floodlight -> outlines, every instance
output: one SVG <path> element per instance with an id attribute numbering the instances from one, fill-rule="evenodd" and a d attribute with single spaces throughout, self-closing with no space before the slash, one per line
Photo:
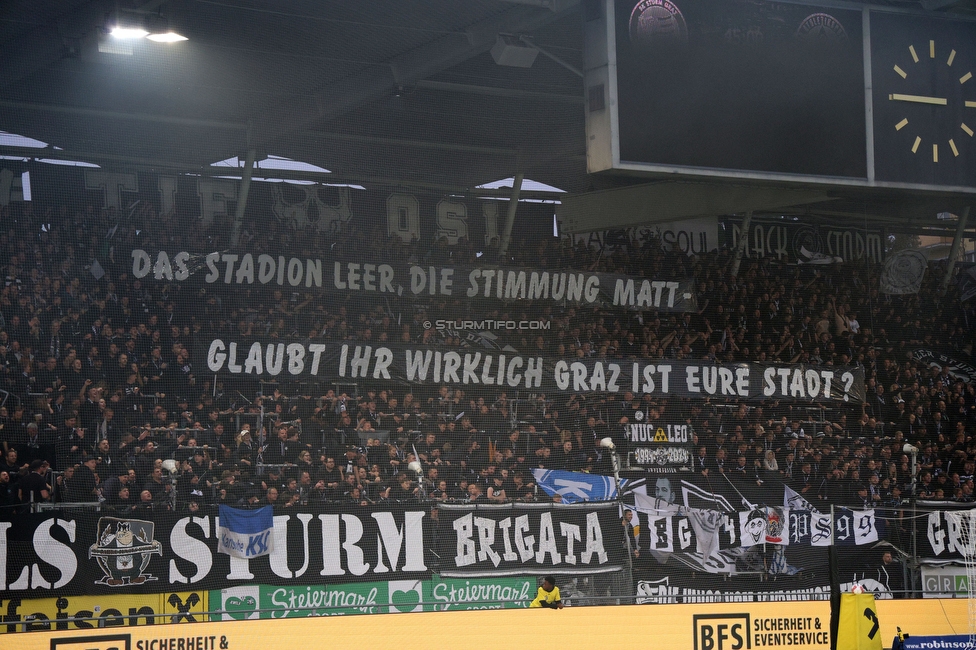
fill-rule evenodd
<path id="1" fill-rule="evenodd" d="M 611 450 L 615 450 L 615 444 L 611 437 L 604 437 L 600 442 L 600 446 L 604 448 Z"/>
<path id="2" fill-rule="evenodd" d="M 421 463 L 418 461 L 412 461 L 407 466 L 409 470 L 417 474 L 422 474 L 423 471 Z"/>
<path id="3" fill-rule="evenodd" d="M 150 33 L 143 29 L 136 27 L 121 27 L 117 26 L 110 30 L 111 36 L 121 39 L 139 39 L 145 37 Z"/>
<path id="4" fill-rule="evenodd" d="M 151 34 L 146 37 L 148 40 L 161 43 L 172 43 L 189 40 L 188 38 L 177 33 L 173 32 L 167 32 L 165 33 L 161 33 Z"/>

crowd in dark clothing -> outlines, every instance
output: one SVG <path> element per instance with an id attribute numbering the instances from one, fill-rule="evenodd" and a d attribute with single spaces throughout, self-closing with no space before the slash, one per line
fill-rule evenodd
<path id="1" fill-rule="evenodd" d="M 859 506 L 899 504 L 916 478 L 920 498 L 972 501 L 976 416 L 976 386 L 911 354 L 920 347 L 969 359 L 972 351 L 972 316 L 954 291 L 938 293 L 945 265 L 931 263 L 919 294 L 892 297 L 878 292 L 879 265 L 860 262 L 817 266 L 786 259 L 744 259 L 738 277 L 731 277 L 732 253 L 727 248 L 694 257 L 667 250 L 654 238 L 599 251 L 567 239 L 517 241 L 504 257 L 495 242 L 480 248 L 467 241 L 403 242 L 380 231 L 348 225 L 338 234 L 295 232 L 270 221 L 246 224 L 239 247 L 254 253 L 443 264 L 488 263 L 546 269 L 568 268 L 660 278 L 695 278 L 697 313 L 619 311 L 546 305 L 487 307 L 483 318 L 545 319 L 552 324 L 544 337 L 529 331 L 508 336 L 502 343 L 555 356 L 778 362 L 864 367 L 867 403 L 830 407 L 764 402 L 577 394 L 520 395 L 494 388 L 425 387 L 370 381 L 356 385 L 263 384 L 248 378 L 219 381 L 192 363 L 193 342 L 217 335 L 326 341 L 396 341 L 458 347 L 471 344 L 458 332 L 421 326 L 430 317 L 458 316 L 464 307 L 449 300 L 365 301 L 270 285 L 212 291 L 193 284 L 133 278 L 129 253 L 134 248 L 205 252 L 231 249 L 226 222 L 198 234 L 190 217 L 157 217 L 150 208 L 122 216 L 110 210 L 24 207 L 0 207 L 0 273 L 0 388 L 8 394 L 0 413 L 0 510 L 8 517 L 38 502 L 95 503 L 121 511 L 209 508 L 216 504 L 291 506 L 421 499 L 528 500 L 547 498 L 535 486 L 531 468 L 610 473 L 610 461 L 598 441 L 615 436 L 640 413 L 650 421 L 688 423 L 695 433 L 694 472 L 741 482 L 785 481 L 811 502 L 820 500 Z M 919 445 L 918 476 L 912 477 L 904 443 Z M 419 460 L 423 481 L 410 465 Z"/>

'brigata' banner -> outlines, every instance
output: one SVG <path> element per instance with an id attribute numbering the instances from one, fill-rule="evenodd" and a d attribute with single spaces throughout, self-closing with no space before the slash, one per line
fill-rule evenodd
<path id="1" fill-rule="evenodd" d="M 492 266 L 466 267 L 379 263 L 366 260 L 342 261 L 331 259 L 290 257 L 253 253 L 212 252 L 207 254 L 176 251 L 151 252 L 134 248 L 131 252 L 133 278 L 158 281 L 236 286 L 278 286 L 354 295 L 386 297 L 439 297 L 524 303 L 533 302 L 637 310 L 653 310 L 675 312 L 697 311 L 693 278 L 647 278 L 564 269 L 554 270 L 507 268 Z"/>
<path id="2" fill-rule="evenodd" d="M 550 392 L 648 394 L 685 397 L 730 397 L 738 399 L 863 402 L 865 394 L 863 368 L 819 365 L 717 364 L 697 361 L 575 358 L 571 359 L 417 346 L 328 343 L 294 340 L 286 341 L 221 338 L 198 344 L 195 350 L 195 367 L 226 376 L 241 375 L 258 379 L 275 377 L 281 379 L 334 381 L 346 379 L 394 381 L 415 385 L 456 385 L 540 389 Z"/>
<path id="3" fill-rule="evenodd" d="M 439 549 L 442 577 L 460 577 L 560 574 L 577 575 L 615 572 L 626 564 L 623 534 L 616 502 L 571 504 L 508 504 L 502 505 L 442 504 L 439 509 L 441 528 Z"/>

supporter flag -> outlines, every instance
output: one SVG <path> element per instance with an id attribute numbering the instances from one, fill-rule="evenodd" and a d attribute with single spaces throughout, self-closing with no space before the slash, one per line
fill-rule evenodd
<path id="1" fill-rule="evenodd" d="M 560 470 L 532 469 L 537 484 L 550 496 L 561 494 L 563 503 L 573 503 L 587 501 L 605 501 L 617 499 L 617 489 L 613 477 Z M 620 480 L 621 487 L 625 486 L 626 480 Z"/>
<path id="2" fill-rule="evenodd" d="M 804 510 L 819 514 L 819 512 L 807 499 L 784 483 L 784 500 L 783 504 L 785 508 L 796 510 Z"/>
<path id="3" fill-rule="evenodd" d="M 254 510 L 242 510 L 223 505 L 219 505 L 218 542 L 219 551 L 238 558 L 247 559 L 271 554 L 273 541 L 273 511 L 271 505 Z"/>
<path id="4" fill-rule="evenodd" d="M 959 289 L 960 301 L 965 302 L 976 296 L 976 266 L 972 266 L 957 274 L 957 284 Z"/>
<path id="5" fill-rule="evenodd" d="M 810 513 L 810 542 L 811 546 L 824 547 L 832 545 L 833 539 L 832 533 L 833 527 L 833 521 L 830 514 Z"/>
<path id="6" fill-rule="evenodd" d="M 739 512 L 739 517 L 741 546 L 745 547 L 763 544 L 788 545 L 790 533 L 789 526 L 789 510 L 777 507 L 758 507 L 750 511 Z"/>
<path id="7" fill-rule="evenodd" d="M 877 523 L 874 509 L 858 511 L 853 512 L 855 544 L 860 545 L 875 542 L 879 540 Z"/>

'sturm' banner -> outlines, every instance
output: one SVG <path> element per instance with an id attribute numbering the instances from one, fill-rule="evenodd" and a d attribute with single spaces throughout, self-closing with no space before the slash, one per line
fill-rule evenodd
<path id="1" fill-rule="evenodd" d="M 149 593 L 165 590 L 220 589 L 257 582 L 274 585 L 314 585 L 331 582 L 430 578 L 431 536 L 424 533 L 425 522 L 429 521 L 427 508 L 391 504 L 382 506 L 333 507 L 319 512 L 298 511 L 274 516 L 273 541 L 269 555 L 244 559 L 220 553 L 217 516 L 185 516 L 149 512 L 142 516 L 106 517 L 93 512 L 64 517 L 25 514 L 14 528 L 8 521 L 0 523 L 0 592 L 9 596 L 41 597 L 46 594 L 73 595 L 128 592 Z M 255 545 L 268 543 L 264 538 L 254 540 Z"/>
<path id="2" fill-rule="evenodd" d="M 455 385 L 539 389 L 551 392 L 648 394 L 684 397 L 730 397 L 738 399 L 863 402 L 865 394 L 863 368 L 790 364 L 774 365 L 749 363 L 721 364 L 678 360 L 594 359 L 573 359 L 442 348 L 341 343 L 318 343 L 308 339 L 287 341 L 219 338 L 196 345 L 194 365 L 211 373 L 266 378 L 333 381 L 345 379 L 396 381 L 408 384 L 435 385 L 446 383 Z"/>

